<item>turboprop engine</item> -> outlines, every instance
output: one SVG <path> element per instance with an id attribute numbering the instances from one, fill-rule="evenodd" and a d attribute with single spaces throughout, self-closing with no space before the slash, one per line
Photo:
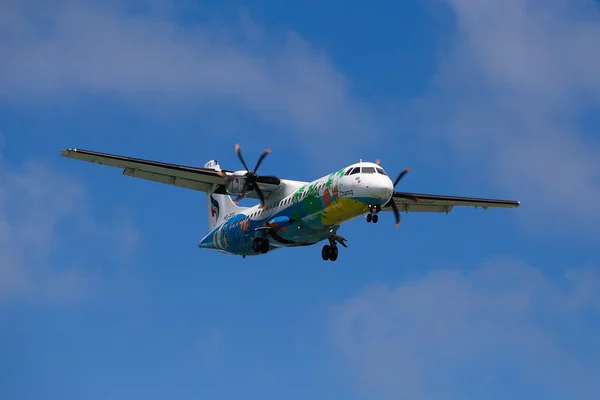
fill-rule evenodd
<path id="1" fill-rule="evenodd" d="M 265 197 L 258 183 L 276 185 L 280 185 L 280 179 L 274 176 L 257 175 L 257 170 L 265 157 L 269 154 L 271 150 L 267 149 L 262 153 L 257 162 L 254 170 L 250 171 L 242 156 L 239 144 L 236 144 L 235 149 L 238 157 L 245 169 L 234 172 L 234 174 L 228 178 L 226 190 L 230 195 L 238 196 L 233 201 L 236 205 L 248 192 L 255 191 L 261 202 L 262 208 L 266 207 L 266 202 Z"/>
<path id="2" fill-rule="evenodd" d="M 235 171 L 233 175 L 229 177 L 226 188 L 226 192 L 230 195 L 235 196 L 239 196 L 243 195 L 247 191 L 251 191 L 254 189 L 248 186 L 245 190 L 244 187 L 246 184 L 246 171 Z"/>

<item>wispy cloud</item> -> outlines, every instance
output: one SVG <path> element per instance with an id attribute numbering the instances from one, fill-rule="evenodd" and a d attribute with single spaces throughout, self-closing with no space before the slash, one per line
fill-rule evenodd
<path id="1" fill-rule="evenodd" d="M 152 2 L 125 2 L 122 6 L 112 2 L 74 1 L 62 0 L 49 7 L 30 0 L 10 0 L 0 5 L 0 53 L 11 55 L 0 60 L 0 100 L 32 104 L 87 94 L 107 96 L 133 104 L 157 103 L 166 106 L 175 104 L 195 111 L 204 104 L 221 104 L 250 112 L 261 120 L 275 124 L 286 131 L 299 132 L 312 143 L 318 137 L 326 142 L 341 132 L 351 135 L 367 132 L 376 135 L 377 129 L 368 106 L 353 96 L 348 80 L 333 67 L 326 54 L 312 46 L 292 31 L 268 36 L 243 12 L 238 23 L 228 25 L 209 23 L 202 25 L 178 22 L 177 12 L 153 12 Z"/>
<path id="2" fill-rule="evenodd" d="M 335 308 L 332 330 L 334 342 L 364 391 L 373 399 L 434 399 L 481 398 L 502 399 L 516 395 L 549 399 L 570 398 L 594 398 L 600 396 L 600 385 L 595 377 L 600 365 L 597 356 L 600 350 L 595 334 L 600 313 L 600 275 L 595 268 L 572 268 L 561 278 L 555 280 L 539 269 L 512 258 L 494 258 L 468 273 L 458 270 L 442 270 L 430 272 L 427 276 L 391 287 L 382 285 L 370 287 Z"/>
<path id="3" fill-rule="evenodd" d="M 138 240 L 137 230 L 128 222 L 124 225 L 119 221 L 107 220 L 103 222 L 90 217 L 86 205 L 89 201 L 82 187 L 66 176 L 38 163 L 28 163 L 19 167 L 10 167 L 0 158 L 0 301 L 26 301 L 36 303 L 63 303 L 81 300 L 95 294 L 101 285 L 101 276 L 94 267 L 96 257 L 89 258 L 89 254 L 96 254 L 98 250 L 93 244 L 100 238 L 103 244 L 119 249 L 122 256 L 128 255 Z M 126 228 L 114 230 L 115 226 Z"/>
<path id="4" fill-rule="evenodd" d="M 597 204 L 600 200 L 600 143 L 596 132 L 585 125 L 600 105 L 600 54 L 595 48 L 600 41 L 600 8 L 596 2 L 581 0 L 534 0 L 482 1 L 446 0 L 456 20 L 456 31 L 451 34 L 450 47 L 441 61 L 439 71 L 429 93 L 416 106 L 427 121 L 430 140 L 444 139 L 451 145 L 463 166 L 472 168 L 474 175 L 484 170 L 487 175 L 476 177 L 484 184 L 492 184 L 523 201 L 522 214 L 543 232 L 558 232 L 566 228 L 582 228 L 597 229 L 600 213 L 581 204 Z"/>

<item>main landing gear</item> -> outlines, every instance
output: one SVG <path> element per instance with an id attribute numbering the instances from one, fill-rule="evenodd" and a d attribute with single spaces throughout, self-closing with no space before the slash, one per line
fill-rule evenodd
<path id="1" fill-rule="evenodd" d="M 338 251 L 337 242 L 339 242 L 342 246 L 347 247 L 345 243 L 346 239 L 340 236 L 334 234 L 328 238 L 329 240 L 329 244 L 324 245 L 322 249 L 322 259 L 325 260 L 336 261 L 338 257 Z"/>
<path id="2" fill-rule="evenodd" d="M 253 242 L 253 251 L 256 253 L 260 253 L 265 254 L 268 252 L 269 248 L 269 241 L 267 237 L 256 237 Z"/>
<path id="3" fill-rule="evenodd" d="M 377 223 L 378 221 L 378 214 L 381 210 L 381 206 L 380 205 L 372 206 L 374 205 L 369 205 L 369 213 L 365 216 L 367 223 L 372 223 L 370 222 Z"/>
<path id="4" fill-rule="evenodd" d="M 334 245 L 324 245 L 322 249 L 322 259 L 324 260 L 328 260 L 333 261 L 337 260 L 338 254 L 338 249 L 336 244 L 332 244 Z"/>

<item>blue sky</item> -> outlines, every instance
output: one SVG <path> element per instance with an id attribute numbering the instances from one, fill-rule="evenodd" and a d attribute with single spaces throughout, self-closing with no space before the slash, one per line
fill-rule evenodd
<path id="1" fill-rule="evenodd" d="M 341 2 L 210 2 L 145 0 L 121 2 L 7 0 L 0 5 L 0 395 L 10 399 L 209 398 L 316 399 L 595 398 L 599 397 L 600 259 L 598 255 L 600 184 L 599 129 L 600 79 L 600 8 L 597 2 L 558 0 L 371 2 L 368 7 Z M 285 250 L 246 259 L 199 250 L 196 244 L 208 229 L 204 194 L 123 177 L 118 170 L 60 158 L 62 148 L 76 147 L 190 165 L 216 158 L 225 169 L 238 169 L 233 144 L 240 143 L 247 160 L 255 159 L 266 146 L 274 149 L 260 171 L 292 179 L 313 179 L 355 161 L 379 159 L 390 174 L 412 167 L 400 190 L 443 194 L 518 199 L 523 205 L 515 210 L 454 209 L 449 215 L 403 215 L 402 228 L 394 229 L 393 215 L 385 215 L 376 226 L 356 218 L 339 232 L 349 240 L 335 264 L 320 260 L 320 246 Z"/>

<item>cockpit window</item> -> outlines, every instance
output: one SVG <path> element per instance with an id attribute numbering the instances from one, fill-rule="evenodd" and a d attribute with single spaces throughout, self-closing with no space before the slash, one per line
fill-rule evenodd
<path id="1" fill-rule="evenodd" d="M 375 168 L 373 167 L 362 167 L 362 173 L 365 174 L 374 174 L 375 172 Z"/>
<path id="2" fill-rule="evenodd" d="M 360 167 L 356 167 L 353 169 L 352 170 L 349 175 L 351 175 L 356 174 L 360 172 Z"/>
<path id="3" fill-rule="evenodd" d="M 376 169 L 378 173 L 383 175 L 387 175 L 383 169 L 379 167 L 376 167 Z"/>
<path id="4" fill-rule="evenodd" d="M 349 175 L 352 170 L 352 168 L 348 168 L 345 173 L 344 175 Z"/>

